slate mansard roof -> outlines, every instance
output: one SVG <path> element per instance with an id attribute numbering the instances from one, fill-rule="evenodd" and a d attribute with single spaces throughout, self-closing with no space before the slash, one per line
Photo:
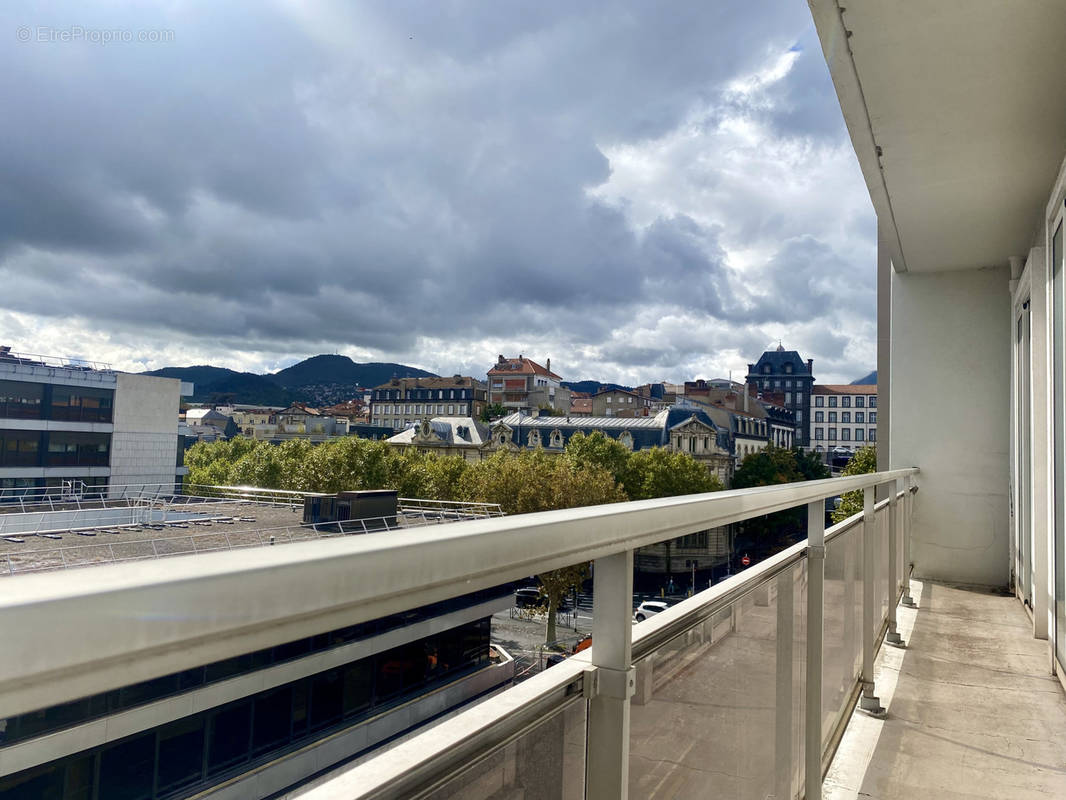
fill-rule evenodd
<path id="1" fill-rule="evenodd" d="M 534 430 L 539 430 L 543 446 L 548 447 L 551 431 L 558 430 L 562 436 L 563 446 L 577 433 L 590 434 L 597 430 L 616 440 L 628 431 L 633 441 L 633 450 L 664 446 L 669 443 L 670 432 L 675 428 L 686 423 L 693 418 L 715 431 L 717 445 L 730 451 L 730 429 L 717 423 L 704 410 L 688 407 L 671 407 L 649 417 L 589 417 L 529 416 L 516 412 L 502 418 L 493 425 L 506 425 L 512 432 L 511 439 L 517 446 L 524 447 L 529 433 Z"/>
<path id="2" fill-rule="evenodd" d="M 749 373 L 749 377 L 756 375 L 765 374 L 764 367 L 770 365 L 770 375 L 788 374 L 802 376 L 811 376 L 811 371 L 806 361 L 802 359 L 798 351 L 778 349 L 764 352 Z M 785 373 L 785 365 L 792 365 L 792 373 Z"/>

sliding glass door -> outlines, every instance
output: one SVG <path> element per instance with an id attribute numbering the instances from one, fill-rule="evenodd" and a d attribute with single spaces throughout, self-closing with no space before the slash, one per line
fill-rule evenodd
<path id="1" fill-rule="evenodd" d="M 1052 299 L 1052 340 L 1051 344 L 1053 392 L 1053 453 L 1054 479 L 1052 488 L 1054 497 L 1054 628 L 1055 650 L 1060 665 L 1066 664 L 1066 557 L 1066 413 L 1066 372 L 1064 368 L 1066 349 L 1064 314 L 1066 307 L 1063 261 L 1063 219 L 1061 211 L 1056 221 L 1051 245 Z"/>
<path id="2" fill-rule="evenodd" d="M 1015 569 L 1019 597 L 1032 609 L 1032 597 L 1031 458 L 1031 350 L 1030 339 L 1031 327 L 1030 302 L 1027 297 L 1020 308 L 1016 321 L 1016 364 L 1015 372 L 1016 384 L 1015 445 L 1016 469 L 1015 473 L 1016 531 L 1017 540 Z"/>

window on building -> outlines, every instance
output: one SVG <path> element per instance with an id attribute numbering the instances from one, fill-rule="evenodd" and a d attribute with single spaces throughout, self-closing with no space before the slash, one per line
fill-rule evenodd
<path id="1" fill-rule="evenodd" d="M 91 422 L 112 422 L 113 390 L 76 387 L 54 386 L 52 390 L 51 418 L 57 420 Z"/>
<path id="2" fill-rule="evenodd" d="M 826 412 L 820 411 L 816 411 L 814 421 L 817 422 L 824 422 L 824 413 Z"/>
<path id="3" fill-rule="evenodd" d="M 855 441 L 864 441 L 864 429 L 860 428 L 855 428 Z"/>
<path id="4" fill-rule="evenodd" d="M 816 395 L 814 398 L 816 407 L 824 407 L 824 396 L 820 395 Z"/>
<path id="5" fill-rule="evenodd" d="M 855 399 L 855 405 L 857 408 L 861 408 L 865 406 L 865 396 L 857 396 Z"/>
<path id="6" fill-rule="evenodd" d="M 43 384 L 15 381 L 0 381 L 0 418 L 29 419 L 40 419 L 43 390 Z"/>
<path id="7" fill-rule="evenodd" d="M 868 441 L 872 442 L 876 442 L 876 429 L 871 429 L 869 432 Z"/>
<path id="8" fill-rule="evenodd" d="M 877 412 L 870 412 L 869 415 L 869 423 L 874 425 L 877 421 Z"/>
<path id="9" fill-rule="evenodd" d="M 837 412 L 831 411 L 828 414 L 828 421 L 832 423 L 833 422 L 837 422 Z"/>
<path id="10" fill-rule="evenodd" d="M 837 432 L 837 428 L 828 428 L 828 439 L 831 441 L 836 441 Z"/>
<path id="11" fill-rule="evenodd" d="M 846 428 L 841 428 L 841 441 L 850 441 L 850 429 Z"/>
<path id="12" fill-rule="evenodd" d="M 847 423 L 851 423 L 851 412 L 841 412 L 841 422 Z"/>
<path id="13" fill-rule="evenodd" d="M 851 407 L 851 396 L 845 396 L 841 398 L 841 406 L 847 408 Z"/>
<path id="14" fill-rule="evenodd" d="M 817 440 L 824 440 L 824 428 L 820 427 L 815 427 L 815 433 L 814 438 Z"/>
<path id="15" fill-rule="evenodd" d="M 775 380 L 774 383 L 774 389 L 781 389 L 781 381 L 779 380 Z"/>
<path id="16" fill-rule="evenodd" d="M 869 396 L 868 401 L 868 408 L 877 408 L 877 399 L 876 395 L 872 395 L 874 396 Z"/>
<path id="17" fill-rule="evenodd" d="M 828 399 L 828 406 L 834 408 L 838 405 L 837 401 L 837 397 L 831 395 Z"/>
<path id="18" fill-rule="evenodd" d="M 795 411 L 795 418 L 797 423 L 803 423 L 803 412 L 800 408 Z"/>
<path id="19" fill-rule="evenodd" d="M 792 400 L 792 393 L 790 392 L 785 392 L 784 397 L 784 401 L 786 405 L 791 404 Z"/>
<path id="20" fill-rule="evenodd" d="M 454 415 L 455 411 L 455 406 L 449 403 L 448 408 L 448 414 L 450 415 Z"/>
<path id="21" fill-rule="evenodd" d="M 860 411 L 855 411 L 855 423 L 865 423 L 865 413 Z"/>

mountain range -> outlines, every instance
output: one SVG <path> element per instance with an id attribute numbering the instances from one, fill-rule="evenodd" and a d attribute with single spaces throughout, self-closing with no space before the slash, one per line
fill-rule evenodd
<path id="1" fill-rule="evenodd" d="M 437 377 L 434 373 L 401 364 L 376 362 L 360 364 L 343 355 L 322 354 L 312 357 L 274 373 L 258 374 L 205 365 L 182 367 L 168 367 L 143 373 L 149 375 L 181 379 L 194 383 L 192 402 L 230 402 L 279 406 L 286 406 L 294 402 L 303 402 L 316 406 L 325 406 L 350 400 L 362 389 L 378 386 L 395 377 Z"/>

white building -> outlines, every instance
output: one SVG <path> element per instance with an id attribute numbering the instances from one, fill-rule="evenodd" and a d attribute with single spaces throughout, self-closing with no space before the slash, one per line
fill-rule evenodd
<path id="1" fill-rule="evenodd" d="M 839 385 L 815 384 L 811 395 L 810 447 L 819 453 L 852 453 L 877 440 L 877 385 Z"/>
<path id="2" fill-rule="evenodd" d="M 192 394 L 192 385 L 173 379 L 116 372 L 104 365 L 74 360 L 16 354 L 0 348 L 0 496 L 51 488 L 109 486 L 149 483 L 173 486 L 188 470 L 180 464 L 183 449 L 178 442 L 179 396 Z"/>

